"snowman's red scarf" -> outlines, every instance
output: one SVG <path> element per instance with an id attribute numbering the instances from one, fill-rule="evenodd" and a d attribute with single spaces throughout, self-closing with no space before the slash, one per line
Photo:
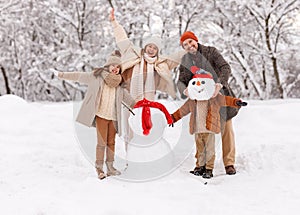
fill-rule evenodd
<path id="1" fill-rule="evenodd" d="M 144 99 L 139 101 L 135 104 L 134 108 L 137 108 L 142 107 L 142 123 L 143 133 L 144 135 L 148 135 L 149 134 L 152 127 L 151 115 L 150 108 L 156 108 L 162 111 L 165 115 L 168 124 L 172 124 L 173 122 L 171 115 L 169 113 L 163 104 L 156 102 L 150 101 L 144 98 Z"/>

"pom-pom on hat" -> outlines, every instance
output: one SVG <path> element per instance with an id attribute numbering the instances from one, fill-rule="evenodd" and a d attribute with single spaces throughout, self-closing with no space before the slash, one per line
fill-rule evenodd
<path id="1" fill-rule="evenodd" d="M 162 39 L 160 37 L 156 36 L 151 36 L 153 37 L 150 37 L 146 39 L 144 44 L 145 44 L 144 48 L 145 47 L 150 44 L 155 44 L 153 45 L 157 46 L 158 50 L 161 50 L 162 48 Z"/>
<path id="2" fill-rule="evenodd" d="M 212 74 L 202 69 L 197 67 L 198 66 L 191 66 L 190 71 L 194 74 L 193 78 L 206 78 L 213 79 L 213 76 L 211 75 Z"/>
<path id="3" fill-rule="evenodd" d="M 108 58 L 104 66 L 108 66 L 113 64 L 116 65 L 121 65 L 121 54 L 119 50 L 114 50 Z"/>
<path id="4" fill-rule="evenodd" d="M 180 41 L 181 46 L 183 42 L 187 39 L 192 39 L 196 41 L 197 43 L 198 41 L 198 39 L 193 32 L 189 31 L 184 32 L 181 36 Z"/>

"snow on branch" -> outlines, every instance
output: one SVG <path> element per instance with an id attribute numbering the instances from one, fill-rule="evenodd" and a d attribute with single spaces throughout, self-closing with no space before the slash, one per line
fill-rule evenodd
<path id="1" fill-rule="evenodd" d="M 0 13 L 10 8 L 11 7 L 12 7 L 19 4 L 21 1 L 18 1 L 14 2 L 10 1 L 10 2 L 0 8 Z"/>

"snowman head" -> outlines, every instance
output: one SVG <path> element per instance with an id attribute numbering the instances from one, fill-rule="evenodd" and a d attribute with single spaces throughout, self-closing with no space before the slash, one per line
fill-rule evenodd
<path id="1" fill-rule="evenodd" d="M 209 100 L 213 95 L 215 91 L 215 82 L 213 79 L 212 75 L 204 70 L 199 68 L 195 66 L 192 66 L 191 69 L 192 73 L 194 73 L 194 77 L 190 80 L 187 88 L 189 97 L 190 99 L 195 100 L 201 101 L 204 100 Z"/>

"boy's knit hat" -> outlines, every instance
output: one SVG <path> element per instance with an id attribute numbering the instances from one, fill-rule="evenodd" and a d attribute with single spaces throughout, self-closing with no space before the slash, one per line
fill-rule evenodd
<path id="1" fill-rule="evenodd" d="M 198 41 L 198 39 L 193 32 L 189 31 L 187 31 L 183 33 L 180 39 L 180 44 L 182 45 L 183 42 L 187 39 L 192 39 L 196 41 L 197 43 Z"/>
<path id="2" fill-rule="evenodd" d="M 117 65 L 121 65 L 121 54 L 119 50 L 114 50 L 108 58 L 105 64 L 104 65 L 104 66 L 108 66 L 113 64 Z"/>

